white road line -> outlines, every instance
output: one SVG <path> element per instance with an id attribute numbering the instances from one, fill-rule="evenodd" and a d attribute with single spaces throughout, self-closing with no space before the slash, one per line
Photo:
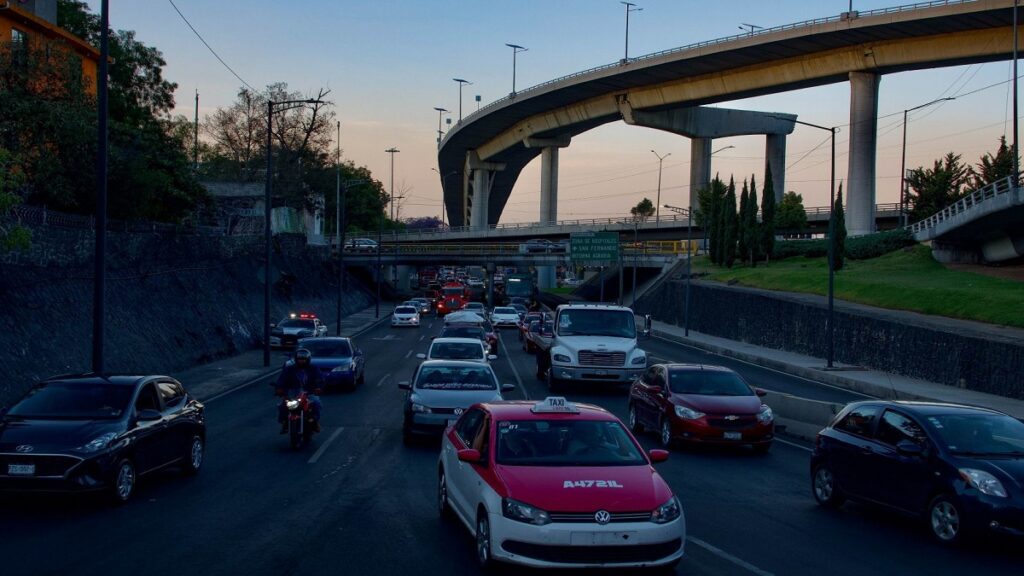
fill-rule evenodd
<path id="1" fill-rule="evenodd" d="M 761 365 L 738 358 L 721 354 L 658 336 L 653 337 L 666 342 L 688 348 L 707 354 L 721 357 L 790 377 L 798 379 L 821 386 L 830 388 L 866 398 L 875 399 L 877 397 L 834 385 L 804 377 Z M 669 359 L 664 359 L 675 364 L 676 361 Z"/>
<path id="2" fill-rule="evenodd" d="M 420 343 L 421 342 L 425 339 L 425 335 L 421 335 L 419 339 Z"/>
<path id="3" fill-rule="evenodd" d="M 774 576 L 772 573 L 761 569 L 706 542 L 700 539 L 688 535 L 687 540 L 692 543 L 702 548 L 723 559 L 747 570 L 750 572 L 759 576 Z"/>
<path id="4" fill-rule="evenodd" d="M 377 387 L 381 387 L 384 383 L 386 381 L 391 377 L 391 376 L 390 372 L 382 377 L 376 385 Z"/>
<path id="5" fill-rule="evenodd" d="M 413 351 L 414 350 L 410 349 L 405 356 L 406 360 L 407 359 L 412 355 Z"/>
<path id="6" fill-rule="evenodd" d="M 339 427 L 317 450 L 310 458 L 307 462 L 309 464 L 315 464 L 333 441 L 344 431 L 344 427 Z"/>
<path id="7" fill-rule="evenodd" d="M 499 339 L 504 355 L 511 369 L 525 400 L 529 400 L 529 396 L 514 364 L 503 339 Z"/>
<path id="8" fill-rule="evenodd" d="M 427 324 L 427 328 L 432 328 L 434 327 L 434 323 L 432 322 L 429 324 Z"/>
<path id="9" fill-rule="evenodd" d="M 813 452 L 813 449 L 803 445 L 785 440 L 776 437 L 773 441 L 778 442 L 806 451 L 809 452 Z"/>

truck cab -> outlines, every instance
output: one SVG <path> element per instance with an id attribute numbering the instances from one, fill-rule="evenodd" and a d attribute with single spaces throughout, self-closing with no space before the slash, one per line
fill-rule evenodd
<path id="1" fill-rule="evenodd" d="M 566 382 L 602 382 L 628 384 L 642 375 L 647 365 L 647 354 L 639 347 L 637 327 L 633 311 L 628 307 L 599 304 L 565 304 L 556 309 L 554 321 L 554 334 L 547 352 L 538 354 L 538 378 L 543 374 L 550 389 L 557 390 Z"/>

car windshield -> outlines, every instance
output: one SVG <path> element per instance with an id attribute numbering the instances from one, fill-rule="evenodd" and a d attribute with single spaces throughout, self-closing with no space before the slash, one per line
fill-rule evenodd
<path id="1" fill-rule="evenodd" d="M 953 454 L 990 456 L 1007 455 L 1024 456 L 1024 423 L 1006 415 L 986 413 L 958 413 L 927 416 L 924 420 L 942 442 Z"/>
<path id="2" fill-rule="evenodd" d="M 553 419 L 547 420 L 504 421 L 498 422 L 496 459 L 499 464 L 517 466 L 625 466 L 646 464 L 646 460 L 621 424 L 615 421 Z"/>
<path id="3" fill-rule="evenodd" d="M 489 366 L 482 364 L 472 366 L 425 366 L 420 370 L 415 385 L 415 389 L 428 390 L 497 390 L 497 384 L 494 376 Z"/>
<path id="4" fill-rule="evenodd" d="M 416 308 L 409 306 L 401 306 L 395 309 L 395 314 L 417 314 Z"/>
<path id="5" fill-rule="evenodd" d="M 625 310 L 574 309 L 567 309 L 560 312 L 558 316 L 558 333 L 563 336 L 600 336 L 626 338 L 636 338 L 635 321 L 632 312 Z"/>
<path id="6" fill-rule="evenodd" d="M 430 356 L 431 359 L 470 360 L 478 360 L 484 358 L 482 345 L 478 342 L 466 343 L 445 342 L 443 343 L 436 343 L 431 347 Z"/>
<path id="7" fill-rule="evenodd" d="M 517 311 L 513 308 L 509 307 L 500 307 L 494 309 L 494 314 L 499 315 L 518 315 Z"/>
<path id="8" fill-rule="evenodd" d="M 343 340 L 317 340 L 311 341 L 307 340 L 303 340 L 301 344 L 302 348 L 308 349 L 314 358 L 318 358 L 322 357 L 327 358 L 352 357 L 352 350 L 349 343 Z"/>
<path id="9" fill-rule="evenodd" d="M 751 396 L 755 394 L 752 390 L 736 373 L 713 370 L 702 370 L 669 370 L 669 385 L 672 393 L 683 394 L 723 396 Z"/>
<path id="10" fill-rule="evenodd" d="M 520 304 L 515 304 L 511 306 L 511 307 L 519 313 L 526 313 L 527 309 L 524 305 Z"/>
<path id="11" fill-rule="evenodd" d="M 483 329 L 477 326 L 448 326 L 443 329 L 441 336 L 446 337 L 485 339 L 485 334 Z"/>
<path id="12" fill-rule="evenodd" d="M 16 404 L 8 411 L 7 416 L 31 419 L 64 419 L 73 420 L 116 419 L 122 416 L 130 401 L 133 390 L 132 386 L 101 383 L 42 382 L 37 384 Z"/>
<path id="13" fill-rule="evenodd" d="M 314 321 L 310 320 L 287 319 L 282 321 L 279 325 L 279 327 L 284 328 L 296 328 L 312 330 L 316 327 Z"/>

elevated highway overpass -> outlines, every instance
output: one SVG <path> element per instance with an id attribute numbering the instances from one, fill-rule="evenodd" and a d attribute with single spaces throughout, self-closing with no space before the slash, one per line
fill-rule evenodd
<path id="1" fill-rule="evenodd" d="M 1012 0 L 943 0 L 827 17 L 686 46 L 606 65 L 542 83 L 487 105 L 459 122 L 440 143 L 438 157 L 446 210 L 452 225 L 486 229 L 497 224 L 522 168 L 538 155 L 542 156 L 539 222 L 557 223 L 558 149 L 570 145 L 574 136 L 615 120 L 660 129 L 692 138 L 690 204 L 695 205 L 696 192 L 710 177 L 711 139 L 725 135 L 758 134 L 766 136 L 766 165 L 771 168 L 776 194 L 785 192 L 785 139 L 796 116 L 733 110 L 715 112 L 703 105 L 821 85 L 850 81 L 851 93 L 847 221 L 851 235 L 875 231 L 875 168 L 878 89 L 882 75 L 903 71 L 1009 59 L 1013 50 Z"/>

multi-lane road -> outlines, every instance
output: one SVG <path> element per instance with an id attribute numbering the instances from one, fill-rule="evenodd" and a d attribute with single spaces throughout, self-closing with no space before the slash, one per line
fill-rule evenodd
<path id="1" fill-rule="evenodd" d="M 396 383 L 409 378 L 431 335 L 438 333 L 441 323 L 428 317 L 420 329 L 375 328 L 357 338 L 368 356 L 365 386 L 350 394 L 334 394 L 324 397 L 323 431 L 305 451 L 294 452 L 277 432 L 270 386 L 257 384 L 208 402 L 208 455 L 201 475 L 183 479 L 171 471 L 143 483 L 133 502 L 115 509 L 92 497 L 0 496 L 0 574 L 8 576 L 145 574 L 149 575 L 416 574 L 477 574 L 472 538 L 461 525 L 439 519 L 434 505 L 438 442 L 406 447 L 401 441 L 402 397 Z M 967 549 L 945 549 L 932 542 L 919 522 L 851 503 L 837 512 L 818 508 L 809 492 L 808 449 L 804 442 L 783 439 L 764 457 L 744 451 L 680 450 L 657 468 L 681 498 L 688 523 L 686 557 L 677 569 L 679 574 L 793 575 L 1019 574 L 1024 561 L 1020 546 L 998 540 Z M 657 360 L 728 364 L 759 387 L 832 401 L 852 401 L 859 395 L 653 339 L 644 345 Z M 505 330 L 500 358 L 494 363 L 501 380 L 518 386 L 509 398 L 544 398 L 545 386 L 534 378 L 534 360 L 520 349 L 514 331 Z M 624 390 L 568 391 L 570 399 L 595 403 L 625 417 Z M 653 448 L 654 437 L 642 437 L 641 442 Z"/>

